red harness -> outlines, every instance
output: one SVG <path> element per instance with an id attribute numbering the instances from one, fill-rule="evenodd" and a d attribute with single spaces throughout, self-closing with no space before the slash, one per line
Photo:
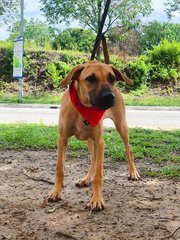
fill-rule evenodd
<path id="1" fill-rule="evenodd" d="M 88 107 L 85 106 L 81 103 L 76 90 L 75 87 L 74 80 L 70 85 L 69 89 L 70 93 L 70 98 L 73 105 L 76 109 L 82 116 L 85 119 L 84 122 L 87 126 L 89 124 L 93 126 L 94 128 L 98 124 L 102 117 L 105 112 L 105 110 L 99 108 L 94 106 Z"/>

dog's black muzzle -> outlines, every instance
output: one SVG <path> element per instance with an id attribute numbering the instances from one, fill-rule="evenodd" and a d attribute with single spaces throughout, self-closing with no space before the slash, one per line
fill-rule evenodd
<path id="1" fill-rule="evenodd" d="M 96 98 L 94 103 L 91 103 L 94 105 L 104 110 L 106 110 L 112 107 L 113 106 L 114 106 L 115 101 L 115 97 L 114 93 L 108 90 L 104 90 L 106 91 L 101 91 L 98 97 Z"/>

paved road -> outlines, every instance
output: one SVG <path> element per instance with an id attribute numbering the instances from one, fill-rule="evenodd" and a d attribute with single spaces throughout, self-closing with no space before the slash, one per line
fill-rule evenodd
<path id="1" fill-rule="evenodd" d="M 128 126 L 131 127 L 153 128 L 156 129 L 180 129 L 180 108 L 175 108 L 171 109 L 167 108 L 136 108 L 126 107 L 126 111 Z M 35 108 L 9 107 L 4 107 L 0 106 L 0 123 L 14 123 L 18 122 L 35 123 L 41 123 L 49 125 L 56 125 L 58 122 L 58 117 L 59 109 L 52 109 L 45 107 L 40 106 Z M 104 120 L 104 125 L 108 127 L 114 127 L 114 123 L 109 119 Z"/>

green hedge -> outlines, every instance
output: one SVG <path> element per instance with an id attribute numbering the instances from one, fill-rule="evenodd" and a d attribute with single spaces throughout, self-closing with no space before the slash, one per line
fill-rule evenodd
<path id="1" fill-rule="evenodd" d="M 158 46 L 154 46 L 153 49 L 148 51 L 146 55 L 135 58 L 127 63 L 123 63 L 118 57 L 114 56 L 111 57 L 111 64 L 126 73 L 130 78 L 134 80 L 134 86 L 129 89 L 135 90 L 149 85 L 165 84 L 176 84 L 179 78 L 180 50 L 180 43 L 175 41 L 171 42 L 164 40 Z M 89 59 L 89 55 L 85 53 L 66 51 L 41 51 L 43 50 L 30 51 L 26 50 L 24 58 L 25 65 L 24 74 L 25 83 L 34 91 L 40 90 L 40 91 L 57 89 L 61 80 L 65 77 L 72 67 L 85 62 Z M 15 82 L 12 78 L 12 62 L 13 48 L 12 44 L 2 44 L 0 41 L 0 90 L 7 87 L 5 83 Z"/>
<path id="2" fill-rule="evenodd" d="M 172 43 L 166 40 L 164 40 L 157 46 L 153 46 L 153 50 L 149 50 L 147 54 L 148 60 L 148 61 L 151 65 L 150 73 L 151 81 L 154 82 L 160 81 L 161 82 L 173 82 L 177 81 L 179 73 L 180 59 L 180 42 L 173 41 Z"/>
<path id="3" fill-rule="evenodd" d="M 84 53 L 77 52 L 61 51 L 62 52 L 56 51 L 48 51 L 38 50 L 34 51 L 30 50 L 25 50 L 24 55 L 24 84 L 26 89 L 34 91 L 38 91 L 53 90 L 58 88 L 60 82 L 66 75 L 72 67 L 78 64 L 86 62 L 89 58 L 88 54 Z M 7 82 L 11 86 L 13 91 L 14 87 L 11 83 L 16 81 L 12 78 L 13 70 L 13 65 L 12 61 L 13 55 L 13 45 L 7 43 L 5 47 L 0 43 L 0 90 L 7 89 Z"/>
<path id="4" fill-rule="evenodd" d="M 180 42 L 175 42 L 177 41 L 170 42 L 164 39 L 158 46 L 154 46 L 153 49 L 148 51 L 147 54 L 127 63 L 124 68 L 124 70 L 128 76 L 134 80 L 134 84 L 133 89 L 137 89 L 144 85 L 155 85 L 159 84 L 171 85 L 176 83 L 180 76 L 179 72 L 180 68 Z"/>

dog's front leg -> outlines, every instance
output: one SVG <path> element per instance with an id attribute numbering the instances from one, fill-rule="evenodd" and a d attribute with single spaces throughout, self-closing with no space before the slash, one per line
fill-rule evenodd
<path id="1" fill-rule="evenodd" d="M 87 144 L 88 144 L 88 148 L 90 152 L 91 164 L 89 169 L 88 172 L 85 177 L 79 180 L 76 184 L 77 187 L 86 187 L 90 185 L 91 181 L 92 177 L 93 178 L 95 171 L 95 165 L 96 161 L 95 156 L 95 152 L 94 141 L 92 139 L 88 139 Z"/>
<path id="2" fill-rule="evenodd" d="M 104 209 L 105 204 L 104 203 L 102 195 L 103 176 L 103 169 L 104 151 L 104 142 L 102 138 L 100 139 L 99 139 L 94 143 L 95 149 L 95 153 L 96 163 L 95 170 L 95 174 L 93 182 L 93 194 L 91 199 L 90 202 L 87 207 L 92 210 L 99 210 Z"/>
<path id="3" fill-rule="evenodd" d="M 64 139 L 60 134 L 58 137 L 58 155 L 56 167 L 56 174 L 55 183 L 52 190 L 49 194 L 48 197 L 48 201 L 59 201 L 61 197 L 61 193 L 63 185 L 64 175 L 64 167 L 65 157 L 67 146 L 67 139 Z"/>
<path id="4" fill-rule="evenodd" d="M 120 126 L 122 125 L 116 125 L 117 132 L 118 131 L 121 136 L 122 140 L 123 140 L 126 151 L 126 155 L 128 163 L 129 173 L 128 179 L 131 180 L 136 180 L 140 179 L 140 176 L 136 168 L 134 161 L 134 157 L 130 146 L 129 143 L 128 129 L 126 124 L 124 121 L 124 125 Z"/>

